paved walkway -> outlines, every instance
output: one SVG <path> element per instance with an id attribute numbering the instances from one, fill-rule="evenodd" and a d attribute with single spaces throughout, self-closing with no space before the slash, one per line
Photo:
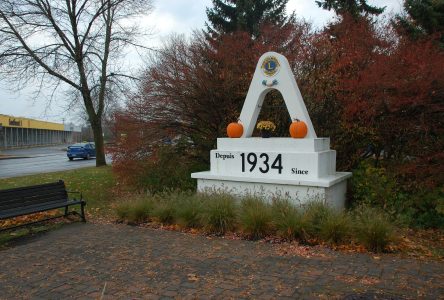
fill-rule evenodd
<path id="1" fill-rule="evenodd" d="M 99 299 L 104 289 L 104 299 L 135 299 L 204 298 L 307 299 L 444 299 L 444 262 L 422 261 L 398 258 L 390 255 L 385 255 L 379 258 L 366 254 L 346 254 L 323 250 L 310 257 L 294 255 L 291 245 L 278 246 L 265 243 L 223 239 L 122 225 L 104 225 L 73 223 L 48 233 L 22 241 L 10 248 L 0 251 L 0 299 L 68 299 L 72 298 Z M 284 254 L 286 246 L 290 254 Z"/>

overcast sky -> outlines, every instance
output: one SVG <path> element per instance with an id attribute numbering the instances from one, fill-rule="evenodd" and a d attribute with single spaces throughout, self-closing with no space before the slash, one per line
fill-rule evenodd
<path id="1" fill-rule="evenodd" d="M 160 45 L 163 39 L 172 33 L 178 33 L 188 35 L 195 29 L 203 28 L 206 19 L 205 8 L 211 6 L 211 0 L 154 0 L 154 11 L 144 19 L 143 24 L 152 28 L 154 34 L 151 40 L 149 41 L 150 45 Z M 32 86 L 20 91 L 10 90 L 8 86 L 0 82 L 0 114 L 26 117 L 57 122 L 68 121 L 78 122 L 78 117 L 71 112 L 67 111 L 63 108 L 65 103 L 61 96 L 55 101 L 48 105 L 47 95 L 40 95 L 37 99 L 33 99 L 32 94 Z M 314 0 L 289 0 L 287 8 L 288 12 L 295 11 L 297 16 L 312 22 L 317 27 L 321 27 L 328 22 L 334 17 L 333 13 L 318 8 Z M 402 6 L 402 0 L 370 0 L 369 3 L 379 6 L 387 6 L 385 14 L 391 14 L 399 12 Z"/>

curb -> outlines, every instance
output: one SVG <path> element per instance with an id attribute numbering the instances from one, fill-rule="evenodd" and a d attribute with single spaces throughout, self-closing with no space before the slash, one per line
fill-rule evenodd
<path id="1" fill-rule="evenodd" d="M 28 156 L 6 156 L 8 155 L 1 156 L 0 154 L 0 160 L 14 159 L 27 158 L 31 158 Z"/>

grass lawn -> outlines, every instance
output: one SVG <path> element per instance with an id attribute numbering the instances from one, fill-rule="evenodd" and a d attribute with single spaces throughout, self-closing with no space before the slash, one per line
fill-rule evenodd
<path id="1" fill-rule="evenodd" d="M 0 179 L 0 189 L 4 189 L 54 182 L 60 180 L 64 181 L 68 191 L 80 191 L 87 203 L 86 208 L 87 220 L 93 217 L 101 217 L 113 212 L 110 203 L 114 200 L 113 195 L 113 188 L 116 183 L 111 166 L 103 167 L 90 167 L 60 172 L 46 173 L 19 177 Z M 57 228 L 61 223 L 47 222 L 28 226 L 22 228 L 0 232 L 0 248 L 5 246 L 16 239 L 28 235 Z M 57 210 L 51 212 L 24 216 L 17 219 L 11 219 L 0 221 L 0 227 L 9 227 L 18 223 L 25 223 L 41 219 L 46 215 L 52 215 L 57 214 Z M 71 197 L 78 197 L 78 194 L 72 194 Z M 79 207 L 74 207 L 69 208 L 79 210 Z"/>
<path id="2" fill-rule="evenodd" d="M 91 167 L 59 172 L 47 173 L 12 178 L 0 179 L 0 189 L 4 189 L 54 182 L 60 180 L 64 181 L 68 191 L 77 191 L 82 192 L 84 198 L 87 202 L 86 209 L 88 213 L 107 208 L 113 199 L 113 192 L 112 190 L 116 183 L 111 166 L 107 166 L 103 167 Z M 72 197 L 77 196 L 77 195 L 73 193 Z"/>

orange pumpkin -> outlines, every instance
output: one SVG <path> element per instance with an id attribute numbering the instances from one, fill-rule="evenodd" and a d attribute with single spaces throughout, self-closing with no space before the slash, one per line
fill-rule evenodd
<path id="1" fill-rule="evenodd" d="M 231 122 L 227 127 L 227 133 L 228 137 L 233 138 L 239 138 L 242 136 L 243 132 L 243 125 L 239 123 L 235 122 Z"/>
<path id="2" fill-rule="evenodd" d="M 290 125 L 289 131 L 292 138 L 303 138 L 307 135 L 308 129 L 306 123 L 297 119 Z"/>

